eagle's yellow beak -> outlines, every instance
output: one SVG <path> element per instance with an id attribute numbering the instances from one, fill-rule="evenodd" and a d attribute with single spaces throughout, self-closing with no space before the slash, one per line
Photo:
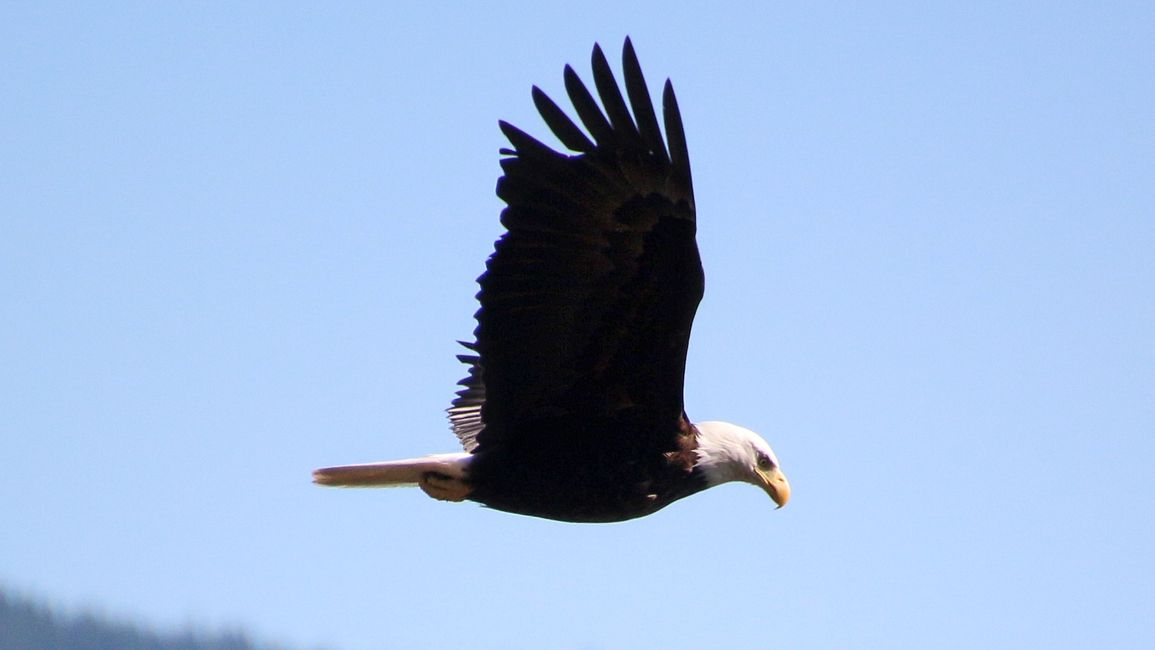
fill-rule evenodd
<path id="1" fill-rule="evenodd" d="M 791 487 L 786 477 L 778 467 L 766 471 L 758 470 L 759 476 L 763 482 L 762 486 L 773 500 L 780 508 L 786 505 L 790 498 L 791 494 Z"/>

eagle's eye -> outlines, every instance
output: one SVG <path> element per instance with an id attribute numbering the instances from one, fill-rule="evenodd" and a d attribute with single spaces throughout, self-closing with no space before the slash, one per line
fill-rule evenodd
<path id="1" fill-rule="evenodd" d="M 767 454 L 758 451 L 757 456 L 757 464 L 758 468 L 764 471 L 767 471 L 774 468 L 774 463 Z"/>

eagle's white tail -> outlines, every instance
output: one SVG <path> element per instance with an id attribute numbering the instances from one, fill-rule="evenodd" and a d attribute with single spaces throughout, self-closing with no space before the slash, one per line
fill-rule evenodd
<path id="1" fill-rule="evenodd" d="M 420 458 L 330 467 L 313 471 L 313 481 L 319 485 L 347 487 L 390 487 L 415 486 L 421 483 L 422 477 L 431 472 L 458 480 L 464 480 L 471 455 L 467 453 L 450 453 L 427 456 Z"/>

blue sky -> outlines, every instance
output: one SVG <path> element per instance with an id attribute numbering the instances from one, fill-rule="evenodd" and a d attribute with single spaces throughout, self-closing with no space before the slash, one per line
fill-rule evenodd
<path id="1" fill-rule="evenodd" d="M 597 2 L 548 8 L 537 3 L 442 4 L 3 3 L 0 27 L 0 491 L 0 584 L 164 626 L 237 626 L 299 648 L 654 648 L 1147 647 L 1155 644 L 1155 511 L 1150 493 L 1155 425 L 1155 8 L 1149 2 L 749 3 L 720 8 Z M 708 286 L 692 340 L 686 394 L 691 418 L 731 420 L 761 431 L 775 447 L 795 490 L 783 511 L 750 486 L 718 487 L 635 523 L 573 526 L 432 501 L 418 491 L 327 491 L 309 484 L 312 467 L 455 449 L 442 414 L 462 373 L 454 341 L 471 334 L 474 286 L 498 229 L 498 118 L 544 135 L 528 91 L 536 83 L 560 101 L 565 62 L 587 77 L 590 46 L 601 41 L 615 63 L 623 36 L 632 35 L 652 88 L 672 76 L 686 120 Z"/>

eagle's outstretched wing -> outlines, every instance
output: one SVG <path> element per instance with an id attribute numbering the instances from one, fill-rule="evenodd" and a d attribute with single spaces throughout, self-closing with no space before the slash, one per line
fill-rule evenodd
<path id="1" fill-rule="evenodd" d="M 462 358 L 471 368 L 450 411 L 451 422 L 467 450 L 509 440 L 533 421 L 575 414 L 607 416 L 625 409 L 641 409 L 667 430 L 654 432 L 654 446 L 669 448 L 682 415 L 684 369 L 692 321 L 703 292 L 704 279 L 695 238 L 695 210 L 685 136 L 672 85 L 667 81 L 663 92 L 664 139 L 633 46 L 625 40 L 623 63 L 627 103 L 599 46 L 595 46 L 592 59 L 594 81 L 604 112 L 571 67 L 564 68 L 565 87 L 585 132 L 538 88 L 532 90 L 535 105 L 555 135 L 573 154 L 559 153 L 506 122 L 499 125 L 513 147 L 505 150 L 497 193 L 508 204 L 500 218 L 506 230 L 479 281 L 476 341 Z"/>

